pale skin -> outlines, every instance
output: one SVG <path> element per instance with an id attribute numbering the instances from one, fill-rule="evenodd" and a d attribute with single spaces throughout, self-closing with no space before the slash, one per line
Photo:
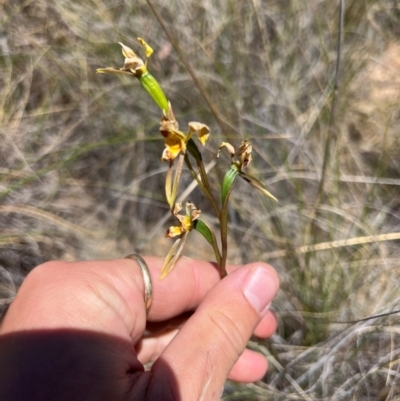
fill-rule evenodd
<path id="1" fill-rule="evenodd" d="M 163 281 L 158 279 L 163 262 L 160 258 L 144 257 L 152 274 L 153 288 L 153 303 L 147 316 L 143 299 L 143 278 L 135 261 L 129 259 L 77 262 L 49 262 L 37 267 L 28 275 L 8 311 L 0 327 L 0 400 L 5 401 L 96 400 L 131 401 L 135 400 L 166 401 L 219 400 L 226 378 L 242 382 L 253 382 L 262 378 L 268 367 L 265 357 L 244 347 L 251 335 L 267 339 L 277 328 L 277 319 L 268 307 L 278 290 L 279 282 L 276 272 L 268 264 L 258 263 L 228 267 L 229 275 L 220 282 L 217 270 L 211 263 L 182 257 L 172 272 Z M 149 370 L 144 370 L 143 364 L 154 362 Z"/>

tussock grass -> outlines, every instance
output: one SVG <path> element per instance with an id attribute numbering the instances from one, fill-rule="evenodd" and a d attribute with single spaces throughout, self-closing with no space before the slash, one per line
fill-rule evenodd
<path id="1" fill-rule="evenodd" d="M 224 139 L 238 145 L 244 138 L 250 139 L 256 152 L 251 169 L 281 201 L 275 206 L 256 194 L 247 195 L 247 187 L 240 183 L 232 195 L 230 253 L 231 262 L 268 261 L 280 271 L 283 287 L 274 306 L 280 321 L 279 331 L 269 342 L 254 341 L 251 345 L 268 355 L 271 369 L 264 381 L 250 386 L 228 386 L 224 400 L 328 399 L 333 400 L 394 400 L 400 397 L 398 369 L 399 351 L 399 316 L 395 314 L 357 323 L 337 324 L 400 309 L 398 279 L 400 268 L 399 235 L 399 178 L 400 10 L 397 2 L 378 0 L 348 0 L 346 4 L 335 115 L 330 127 L 338 40 L 339 2 L 325 0 L 167 1 L 154 1 L 179 52 L 174 48 L 145 1 L 56 1 L 43 0 L 12 2 L 0 0 L 0 12 L 0 295 L 2 304 L 9 302 L 26 273 L 40 262 L 56 258 L 67 259 L 109 258 L 137 251 L 162 255 L 168 209 L 162 194 L 166 168 L 159 161 L 163 146 L 158 130 L 159 113 L 135 80 L 95 75 L 96 67 L 121 65 L 120 41 L 134 48 L 136 36 L 143 36 L 157 51 L 150 68 L 164 88 L 180 121 L 198 120 L 210 125 L 215 147 Z M 194 187 L 188 195 L 207 214 L 207 206 Z M 223 157 L 212 169 L 219 180 L 229 163 Z M 322 166 L 328 154 L 323 190 L 318 197 Z M 214 166 L 215 153 L 206 150 L 206 163 Z M 206 245 L 203 252 L 196 247 L 196 256 L 213 257 Z M 329 134 L 330 142 L 327 154 L 324 147 Z"/>

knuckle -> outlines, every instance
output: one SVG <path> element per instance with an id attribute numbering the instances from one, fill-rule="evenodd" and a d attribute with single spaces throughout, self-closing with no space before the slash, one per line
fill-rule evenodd
<path id="1" fill-rule="evenodd" d="M 228 310 L 212 309 L 209 313 L 209 317 L 212 323 L 213 331 L 214 335 L 219 343 L 219 345 L 225 349 L 225 351 L 231 354 L 233 350 L 237 356 L 241 355 L 247 342 L 246 330 L 242 321 L 233 310 L 233 308 Z"/>
<path id="2" fill-rule="evenodd" d="M 26 277 L 24 281 L 30 283 L 34 283 L 38 282 L 42 285 L 42 284 L 50 279 L 55 276 L 60 276 L 60 270 L 68 264 L 68 262 L 58 261 L 48 261 L 34 268 Z"/>

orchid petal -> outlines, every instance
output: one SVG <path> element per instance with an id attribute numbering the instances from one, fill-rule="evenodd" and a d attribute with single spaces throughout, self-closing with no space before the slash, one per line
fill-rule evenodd
<path id="1" fill-rule="evenodd" d="M 117 42 L 121 45 L 122 49 L 122 54 L 123 54 L 125 58 L 132 58 L 137 57 L 137 56 L 132 49 L 124 45 L 123 43 L 119 42 Z"/>
<path id="2" fill-rule="evenodd" d="M 196 122 L 191 122 L 187 125 L 189 125 L 189 132 L 188 137 L 190 138 L 194 132 L 197 132 L 198 137 L 203 146 L 204 146 L 210 134 L 210 130 L 208 126 L 202 123 Z"/>
<path id="3" fill-rule="evenodd" d="M 179 133 L 179 131 L 161 131 L 161 132 L 165 138 L 165 149 L 162 156 L 163 161 L 169 160 L 173 160 L 182 152 L 184 153 L 186 150 L 186 145 L 184 139 Z"/>
<path id="4" fill-rule="evenodd" d="M 185 233 L 184 235 L 176 240 L 168 254 L 164 262 L 164 264 L 161 270 L 161 273 L 160 280 L 163 279 L 171 272 L 175 265 L 183 250 L 183 248 L 186 242 L 188 233 Z"/>
<path id="5" fill-rule="evenodd" d="M 239 175 L 247 182 L 252 186 L 257 189 L 265 195 L 277 202 L 278 202 L 278 199 L 274 196 L 267 190 L 265 188 L 264 184 L 260 181 L 254 177 L 248 175 L 240 171 Z"/>
<path id="6" fill-rule="evenodd" d="M 219 148 L 217 153 L 217 157 L 219 157 L 220 153 L 223 148 L 226 148 L 230 155 L 231 155 L 231 160 L 235 154 L 235 150 L 233 146 L 230 144 L 226 142 L 222 142 Z"/>
<path id="7" fill-rule="evenodd" d="M 137 39 L 141 45 L 145 47 L 146 54 L 146 58 L 149 58 L 153 53 L 153 49 L 141 38 L 137 38 Z"/>
<path id="8" fill-rule="evenodd" d="M 104 73 L 119 74 L 124 75 L 128 75 L 132 76 L 133 74 L 130 70 L 126 71 L 127 70 L 111 67 L 107 67 L 109 68 L 99 68 L 95 71 L 100 74 Z"/>
<path id="9" fill-rule="evenodd" d="M 166 237 L 171 238 L 182 235 L 183 231 L 182 232 L 181 226 L 170 226 L 166 233 Z"/>
<path id="10" fill-rule="evenodd" d="M 241 164 L 241 168 L 245 168 L 251 162 L 252 158 L 251 151 L 252 153 L 252 145 L 246 140 L 244 140 L 241 144 L 236 154 L 236 156 L 240 157 Z"/>

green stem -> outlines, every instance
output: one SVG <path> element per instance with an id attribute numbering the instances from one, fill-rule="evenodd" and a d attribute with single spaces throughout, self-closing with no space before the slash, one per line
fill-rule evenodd
<path id="1" fill-rule="evenodd" d="M 199 176 L 194 170 L 187 153 L 185 153 L 185 162 L 192 176 L 196 181 L 198 185 L 205 194 L 206 192 L 206 190 Z"/>
<path id="2" fill-rule="evenodd" d="M 175 172 L 174 181 L 172 186 L 171 197 L 171 204 L 170 206 L 172 211 L 176 198 L 178 190 L 180 178 L 183 166 L 184 156 L 183 154 L 180 154 Z"/>
<path id="3" fill-rule="evenodd" d="M 202 184 L 203 185 L 199 185 L 202 190 L 209 200 L 218 218 L 220 218 L 221 213 L 215 200 L 212 194 L 211 187 L 208 180 L 207 173 L 205 169 L 202 161 L 201 156 L 196 147 L 197 152 L 191 147 L 193 146 L 188 146 L 188 150 L 195 160 L 198 168 Z M 188 158 L 184 158 L 189 169 L 192 168 L 191 171 L 194 171 Z M 198 183 L 198 178 L 196 174 L 196 180 Z M 189 165 L 188 162 L 189 161 Z"/>
<path id="4" fill-rule="evenodd" d="M 220 224 L 221 246 L 221 261 L 219 265 L 221 278 L 225 277 L 227 275 L 226 268 L 226 264 L 228 252 L 228 205 L 229 197 L 233 187 L 233 184 L 229 191 L 226 195 L 225 201 L 222 207 L 220 217 Z"/>
<path id="5" fill-rule="evenodd" d="M 226 265 L 228 249 L 227 235 L 228 231 L 227 223 L 228 221 L 228 213 L 227 202 L 226 202 L 223 207 L 221 211 L 220 220 L 220 226 L 221 244 L 221 248 L 222 252 L 221 255 L 221 259 L 219 265 L 220 274 L 221 278 L 225 277 L 227 274 L 226 269 Z"/>
<path id="6" fill-rule="evenodd" d="M 214 199 L 209 191 L 205 187 L 203 184 L 203 180 L 199 178 L 198 174 L 195 172 L 188 156 L 188 154 L 185 154 L 185 161 L 188 168 L 191 174 L 196 181 L 198 185 L 202 190 L 209 200 L 218 218 L 220 219 L 221 214 L 218 208 Z M 213 238 L 212 245 L 214 252 L 217 264 L 221 266 L 221 262 L 222 260 L 221 255 L 214 233 L 212 233 Z M 223 277 L 222 272 L 220 277 Z M 221 267 L 219 271 L 221 272 Z"/>
<path id="7" fill-rule="evenodd" d="M 220 212 L 217 204 L 212 194 L 211 187 L 208 180 L 207 174 L 202 161 L 198 162 L 197 163 L 197 164 L 202 182 L 203 182 L 206 189 L 206 191 L 209 195 L 209 199 L 214 210 L 217 215 L 217 217 L 220 217 Z"/>
<path id="8" fill-rule="evenodd" d="M 217 263 L 220 267 L 222 262 L 222 257 L 219 249 L 218 246 L 214 233 L 212 233 L 213 237 L 213 241 L 212 245 Z M 220 268 L 220 273 L 221 271 L 221 266 Z M 222 275 L 221 276 L 222 278 Z"/>
<path id="9" fill-rule="evenodd" d="M 226 268 L 226 264 L 228 252 L 228 208 L 229 198 L 239 173 L 238 167 L 233 164 L 226 174 L 223 181 L 222 188 L 222 204 L 221 213 L 219 218 L 220 222 L 221 248 L 222 252 L 221 254 L 220 273 L 221 279 L 227 275 Z"/>
<path id="10" fill-rule="evenodd" d="M 174 161 L 170 160 L 168 170 L 166 175 L 165 192 L 168 204 L 171 210 L 173 208 L 172 197 L 172 180 L 173 166 L 173 162 Z"/>

